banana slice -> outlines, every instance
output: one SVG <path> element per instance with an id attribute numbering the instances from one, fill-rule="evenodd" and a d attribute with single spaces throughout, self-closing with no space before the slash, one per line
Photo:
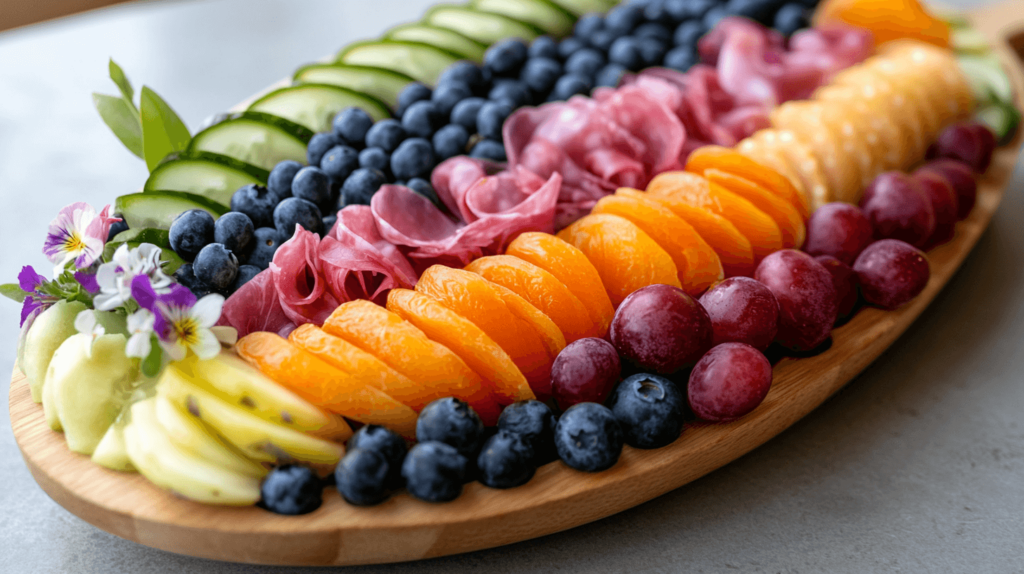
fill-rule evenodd
<path id="1" fill-rule="evenodd" d="M 245 457 L 220 439 L 201 421 L 187 414 L 164 397 L 159 395 L 154 398 L 156 420 L 175 444 L 186 451 L 218 466 L 244 475 L 261 478 L 267 474 L 267 470 L 261 465 Z"/>

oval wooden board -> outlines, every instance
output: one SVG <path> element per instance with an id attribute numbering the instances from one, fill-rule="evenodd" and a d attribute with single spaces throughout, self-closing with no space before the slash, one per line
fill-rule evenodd
<path id="1" fill-rule="evenodd" d="M 809 413 L 869 365 L 920 315 L 958 268 L 986 228 L 1001 199 L 1017 159 L 1022 137 L 1019 132 L 1014 142 L 997 150 L 992 166 L 980 182 L 978 202 L 970 217 L 958 225 L 955 240 L 928 253 L 933 273 L 925 291 L 906 307 L 892 313 L 866 307 L 849 323 L 834 330 L 832 347 L 810 358 L 784 359 L 774 367 L 774 383 L 764 403 L 749 416 L 729 424 L 689 423 L 679 440 L 667 447 L 646 451 L 626 447 L 618 465 L 597 475 L 576 472 L 556 461 L 543 467 L 527 485 L 502 492 L 472 482 L 455 502 L 436 505 L 419 501 L 402 492 L 379 506 L 368 508 L 351 507 L 332 489 L 326 489 L 323 507 L 311 514 L 299 517 L 278 516 L 255 507 L 231 508 L 208 506 L 183 500 L 159 489 L 140 476 L 107 470 L 68 450 L 62 436 L 46 427 L 41 406 L 33 402 L 23 376 L 15 371 L 10 390 L 10 412 L 14 434 L 29 469 L 41 488 L 59 504 L 93 525 L 124 538 L 167 551 L 218 560 L 281 565 L 343 565 L 407 561 L 472 551 L 516 542 L 564 530 L 620 512 L 695 480 L 758 447 Z M 998 38 L 1000 54 L 1011 70 L 1018 96 L 1024 92 L 1024 73 L 1004 42 L 1006 23 L 1021 18 L 1008 4 L 975 14 L 976 25 L 991 38 Z"/>

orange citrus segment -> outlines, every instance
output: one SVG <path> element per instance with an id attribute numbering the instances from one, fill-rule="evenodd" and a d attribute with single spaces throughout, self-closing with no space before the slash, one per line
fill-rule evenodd
<path id="1" fill-rule="evenodd" d="M 558 237 L 580 249 L 593 264 L 597 270 L 615 308 L 630 294 L 639 289 L 654 284 L 667 284 L 681 288 L 677 268 L 670 255 L 649 236 L 627 219 L 611 214 L 589 214 L 558 232 Z"/>
<path id="2" fill-rule="evenodd" d="M 804 221 L 793 206 L 751 180 L 716 169 L 707 169 L 704 174 L 708 180 L 747 200 L 774 220 L 779 227 L 783 240 L 783 246 L 787 248 L 793 247 L 798 248 L 802 246 L 806 233 Z"/>
<path id="3" fill-rule="evenodd" d="M 943 47 L 948 47 L 950 42 L 950 30 L 948 24 L 930 15 L 918 0 L 826 0 L 817 8 L 813 20 L 815 26 L 839 22 L 870 30 L 877 44 L 903 38 L 912 38 Z"/>
<path id="4" fill-rule="evenodd" d="M 783 175 L 769 167 L 753 160 L 733 149 L 719 146 L 710 145 L 701 147 L 693 151 L 687 159 L 685 170 L 697 174 L 703 174 L 705 170 L 713 168 L 743 177 L 754 182 L 793 205 L 805 220 L 810 214 L 810 206 L 807 198 L 799 192 L 792 182 Z"/>
<path id="5" fill-rule="evenodd" d="M 408 289 L 391 289 L 387 299 L 387 309 L 413 324 L 430 338 L 447 347 L 457 355 L 487 383 L 500 404 L 510 404 L 516 401 L 536 398 L 522 373 L 505 351 L 478 327 L 470 321 L 427 296 Z"/>
<path id="6" fill-rule="evenodd" d="M 414 437 L 417 415 L 414 410 L 374 387 L 363 384 L 348 374 L 330 365 L 274 333 L 264 332 L 254 332 L 237 341 L 235 348 L 239 355 L 276 381 L 312 403 L 362 423 L 384 425 L 405 437 Z"/>

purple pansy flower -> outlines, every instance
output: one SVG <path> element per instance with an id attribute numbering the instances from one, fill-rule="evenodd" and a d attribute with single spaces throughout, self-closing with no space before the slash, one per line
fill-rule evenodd
<path id="1" fill-rule="evenodd" d="M 216 327 L 224 301 L 223 295 L 215 294 L 207 295 L 197 301 L 191 291 L 176 283 L 171 285 L 167 293 L 157 293 L 147 275 L 137 275 L 131 281 L 131 294 L 140 307 L 153 313 L 153 331 L 157 334 L 161 346 L 170 359 L 175 361 L 183 359 L 191 349 L 200 359 L 211 359 L 220 352 L 220 342 L 234 343 L 238 333 L 232 328 Z"/>
<path id="2" fill-rule="evenodd" d="M 63 208 L 50 223 L 43 250 L 48 259 L 55 264 L 55 276 L 60 274 L 69 262 L 74 261 L 76 268 L 86 268 L 99 258 L 102 252 L 111 224 L 120 219 L 109 215 L 110 209 L 108 204 L 98 215 L 93 207 L 84 202 L 76 202 Z"/>
<path id="3" fill-rule="evenodd" d="M 47 281 L 45 277 L 35 272 L 34 268 L 30 266 L 24 266 L 18 276 L 19 282 L 19 287 L 29 295 L 24 299 L 21 314 L 20 326 L 23 326 L 30 316 L 37 312 L 40 312 L 57 301 L 58 298 L 43 294 L 37 291 L 38 287 Z"/>

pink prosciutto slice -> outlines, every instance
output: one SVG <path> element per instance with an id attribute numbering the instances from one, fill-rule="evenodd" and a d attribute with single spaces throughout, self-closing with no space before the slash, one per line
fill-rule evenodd
<path id="1" fill-rule="evenodd" d="M 309 232 L 297 224 L 293 237 L 281 245 L 277 250 L 269 267 L 279 298 L 282 309 L 291 321 L 298 325 L 306 323 L 322 324 L 338 305 L 338 301 L 328 289 L 327 279 L 324 275 L 319 256 L 320 238 L 316 233 Z"/>
<path id="2" fill-rule="evenodd" d="M 240 337 L 258 331 L 266 331 L 276 333 L 285 338 L 297 326 L 285 312 L 280 303 L 277 290 L 272 277 L 271 271 L 268 269 L 261 272 L 240 288 L 225 301 L 218 325 L 234 327 Z"/>

